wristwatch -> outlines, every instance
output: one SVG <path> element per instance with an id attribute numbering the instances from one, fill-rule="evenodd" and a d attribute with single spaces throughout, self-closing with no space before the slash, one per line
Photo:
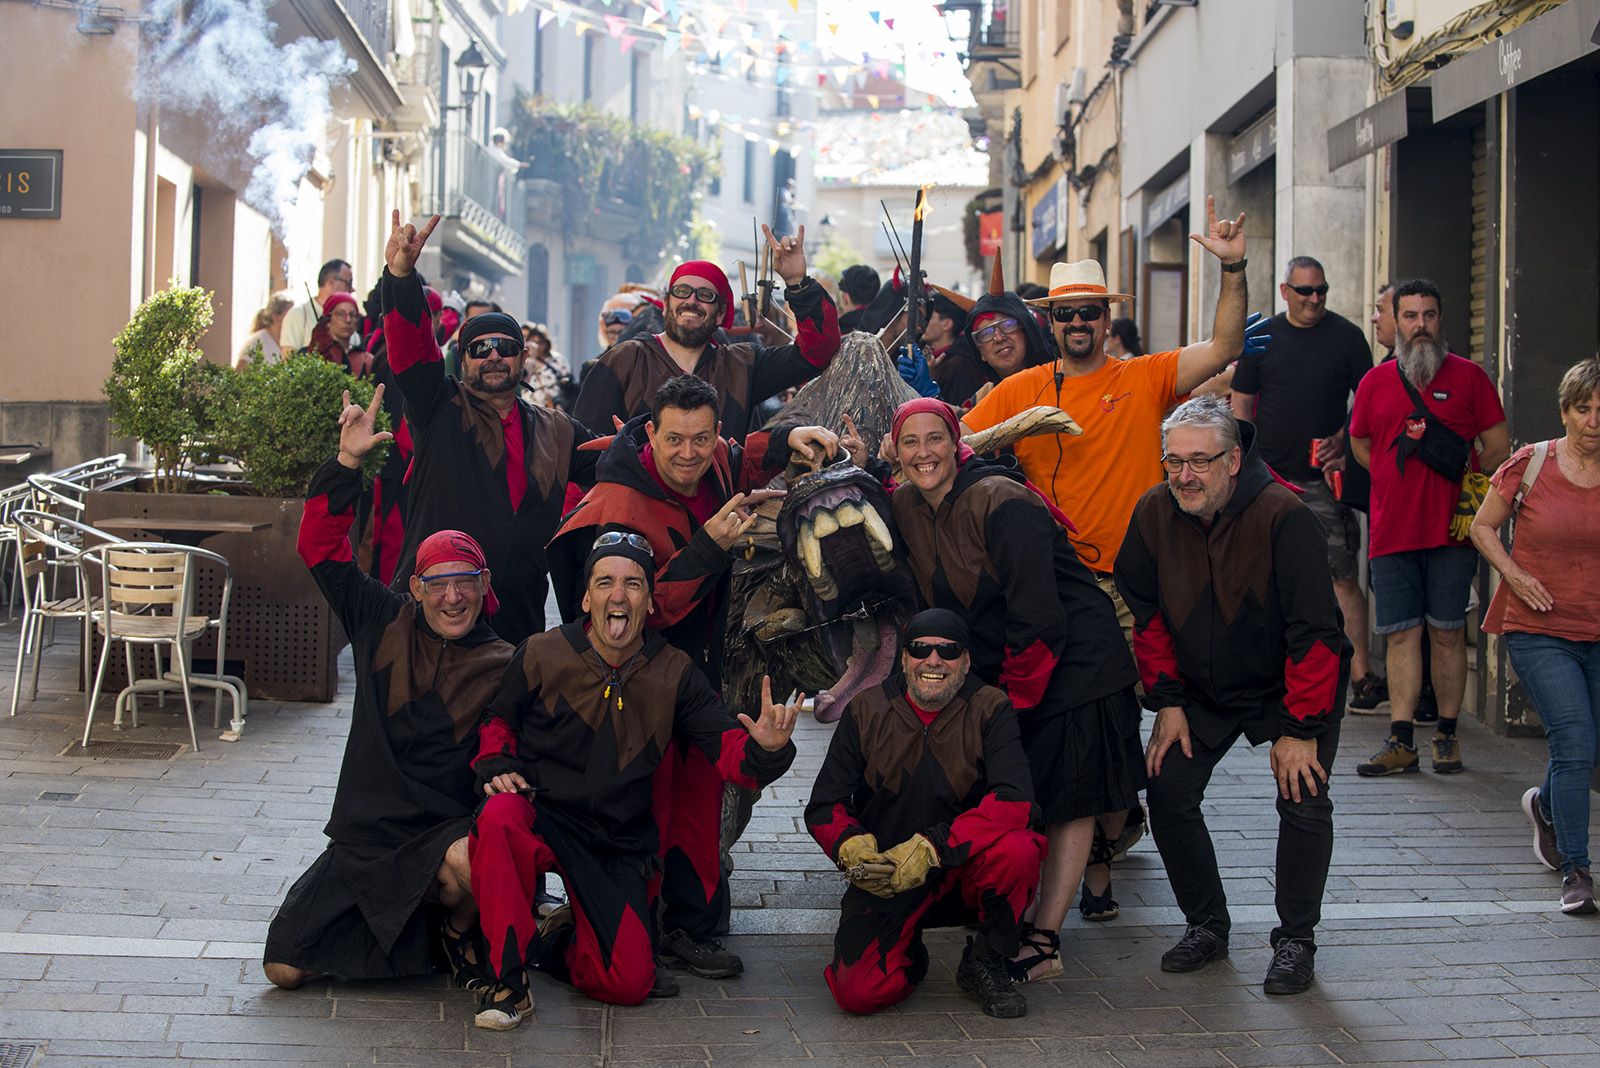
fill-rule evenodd
<path id="1" fill-rule="evenodd" d="M 1221 263 L 1221 270 L 1226 273 L 1236 273 L 1244 271 L 1248 264 L 1248 258 L 1246 257 L 1232 263 Z"/>

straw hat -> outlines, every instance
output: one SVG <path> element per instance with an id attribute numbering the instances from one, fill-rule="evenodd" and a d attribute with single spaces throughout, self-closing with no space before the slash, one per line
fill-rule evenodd
<path id="1" fill-rule="evenodd" d="M 1108 292 L 1102 266 L 1094 260 L 1083 260 L 1067 263 L 1056 263 L 1052 265 L 1048 295 L 1044 297 L 1026 301 L 1031 306 L 1048 307 L 1056 303 L 1091 298 L 1104 299 L 1111 303 L 1132 302 L 1133 296 L 1126 294 Z"/>

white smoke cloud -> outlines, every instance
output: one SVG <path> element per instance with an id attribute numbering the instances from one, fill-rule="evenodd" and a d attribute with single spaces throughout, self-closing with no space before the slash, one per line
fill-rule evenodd
<path id="1" fill-rule="evenodd" d="M 273 39 L 276 26 L 266 12 L 272 0 L 153 0 L 146 12 L 161 35 L 150 43 L 137 90 L 142 98 L 198 117 L 241 138 L 255 165 L 242 198 L 269 217 L 276 231 L 283 236 L 294 216 L 301 181 L 319 148 L 325 145 L 332 115 L 331 92 L 356 66 L 337 43 L 305 37 L 281 46 Z"/>

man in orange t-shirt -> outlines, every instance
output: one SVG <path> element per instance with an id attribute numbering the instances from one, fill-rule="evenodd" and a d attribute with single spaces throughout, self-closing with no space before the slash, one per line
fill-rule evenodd
<path id="1" fill-rule="evenodd" d="M 1109 359 L 1104 350 L 1110 303 L 1132 300 L 1128 295 L 1108 292 L 1100 264 L 1090 261 L 1053 265 L 1049 295 L 1027 303 L 1048 309 L 1062 358 L 1053 363 L 1026 368 L 1004 379 L 962 419 L 965 430 L 984 430 L 1035 405 L 1060 406 L 1084 428 L 1083 436 L 1055 435 L 1025 438 L 1013 447 L 1028 480 L 1052 497 L 1079 530 L 1070 536 L 1078 554 L 1116 601 L 1110 573 L 1140 494 L 1164 479 L 1159 464 L 1160 421 L 1179 398 L 1215 375 L 1240 355 L 1244 341 L 1246 309 L 1244 214 L 1236 220 L 1218 220 L 1213 197 L 1207 197 L 1207 233 L 1189 236 L 1222 262 L 1221 289 L 1211 338 L 1182 348 L 1128 360 Z M 1126 629 L 1132 620 L 1119 599 L 1117 609 Z"/>

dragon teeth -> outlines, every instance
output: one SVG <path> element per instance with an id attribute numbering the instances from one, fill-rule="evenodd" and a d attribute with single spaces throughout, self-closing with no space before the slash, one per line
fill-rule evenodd
<path id="1" fill-rule="evenodd" d="M 862 509 L 862 517 L 867 530 L 869 541 L 873 544 L 875 552 L 881 548 L 885 553 L 892 552 L 894 542 L 893 537 L 886 522 L 876 509 L 870 506 Z"/>
<path id="2" fill-rule="evenodd" d="M 820 544 L 812 522 L 802 520 L 798 537 L 798 545 L 802 562 L 809 578 L 815 580 L 821 578 L 823 571 L 822 558 Z"/>
<path id="3" fill-rule="evenodd" d="M 813 529 L 816 538 L 820 540 L 837 532 L 841 525 L 834 514 L 827 511 L 818 511 L 813 517 Z"/>
<path id="4" fill-rule="evenodd" d="M 841 504 L 834 512 L 833 516 L 840 528 L 851 528 L 862 524 L 865 518 L 861 506 L 851 503 Z"/>

